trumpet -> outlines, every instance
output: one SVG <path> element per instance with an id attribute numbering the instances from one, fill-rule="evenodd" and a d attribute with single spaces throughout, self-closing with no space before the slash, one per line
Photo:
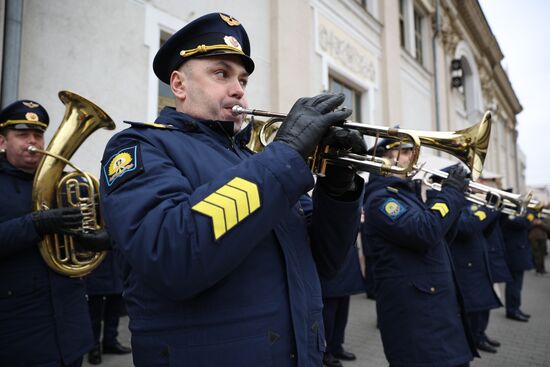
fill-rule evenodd
<path id="1" fill-rule="evenodd" d="M 486 207 L 493 210 L 498 210 L 506 214 L 517 216 L 522 216 L 526 214 L 527 207 L 532 200 L 532 192 L 525 195 L 510 193 L 506 191 L 497 189 L 474 181 L 468 181 L 468 190 L 465 194 L 465 198 L 469 201 L 478 205 Z M 420 171 L 424 173 L 423 182 L 424 184 L 434 190 L 441 191 L 442 187 L 440 183 L 434 181 L 429 179 L 434 176 L 443 179 L 448 178 L 448 173 L 438 170 L 428 169 L 421 166 Z"/>
<path id="2" fill-rule="evenodd" d="M 400 129 L 370 125 L 346 120 L 341 127 L 355 130 L 364 135 L 375 137 L 375 150 L 380 138 L 388 138 L 413 145 L 410 163 L 406 167 L 401 167 L 386 159 L 372 155 L 361 155 L 335 149 L 328 146 L 319 145 L 310 159 L 310 167 L 313 173 L 321 176 L 325 175 L 326 164 L 335 164 L 351 166 L 360 171 L 371 172 L 383 175 L 395 174 L 410 177 L 414 176 L 420 168 L 418 164 L 421 146 L 425 146 L 448 153 L 456 157 L 468 166 L 475 181 L 481 173 L 489 142 L 491 123 L 491 113 L 487 111 L 480 122 L 465 129 L 451 132 L 431 132 Z M 245 115 L 269 117 L 266 121 L 252 119 L 252 135 L 248 147 L 255 152 L 261 151 L 274 137 L 280 125 L 287 115 L 285 114 L 253 109 L 247 109 L 237 105 L 232 108 L 233 115 Z"/>

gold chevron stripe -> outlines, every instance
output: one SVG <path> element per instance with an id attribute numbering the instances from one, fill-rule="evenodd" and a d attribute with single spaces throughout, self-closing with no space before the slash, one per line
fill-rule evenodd
<path id="1" fill-rule="evenodd" d="M 235 203 L 234 199 L 221 195 L 217 193 L 213 193 L 207 197 L 204 201 L 222 208 L 224 212 L 226 227 L 227 231 L 230 229 L 238 223 L 237 218 L 237 212 Z"/>
<path id="2" fill-rule="evenodd" d="M 228 185 L 241 190 L 245 191 L 248 197 L 248 204 L 250 213 L 254 212 L 254 211 L 260 207 L 260 202 L 258 189 L 256 184 L 238 177 L 236 177 L 227 184 Z"/>
<path id="3" fill-rule="evenodd" d="M 449 210 L 446 204 L 442 202 L 437 202 L 439 203 L 435 203 L 431 208 L 431 209 L 439 212 L 442 217 L 444 217 L 448 214 Z"/>
<path id="4" fill-rule="evenodd" d="M 249 215 L 248 201 L 246 192 L 236 188 L 226 185 L 217 190 L 217 193 L 232 198 L 236 204 L 238 217 L 238 221 L 242 220 Z"/>
<path id="5" fill-rule="evenodd" d="M 225 221 L 223 209 L 212 204 L 202 201 L 198 203 L 192 209 L 196 211 L 212 218 L 214 234 L 215 239 L 217 239 L 223 235 L 226 231 Z"/>
<path id="6" fill-rule="evenodd" d="M 255 183 L 236 177 L 197 204 L 193 206 L 193 210 L 212 218 L 212 222 L 214 233 L 215 240 L 219 238 L 261 206 L 258 187 Z"/>
<path id="7" fill-rule="evenodd" d="M 486 214 L 485 212 L 479 210 L 475 212 L 474 215 L 478 217 L 480 221 L 481 221 L 485 220 L 487 215 Z"/>

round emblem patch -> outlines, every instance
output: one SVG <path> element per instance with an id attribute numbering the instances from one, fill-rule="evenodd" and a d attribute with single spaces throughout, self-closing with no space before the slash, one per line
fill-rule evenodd
<path id="1" fill-rule="evenodd" d="M 236 38 L 232 36 L 225 36 L 224 38 L 224 42 L 228 45 L 240 49 L 238 50 L 242 50 L 242 48 L 240 44 Z"/>
<path id="2" fill-rule="evenodd" d="M 391 201 L 386 204 L 385 209 L 386 213 L 390 215 L 391 216 L 396 216 L 398 215 L 401 208 L 398 203 Z"/>
<path id="3" fill-rule="evenodd" d="M 31 121 L 38 121 L 39 119 L 37 114 L 33 112 L 29 112 L 25 114 L 25 116 L 26 120 Z"/>
<path id="4" fill-rule="evenodd" d="M 119 174 L 128 168 L 128 167 L 132 162 L 132 157 L 129 153 L 123 152 L 115 156 L 111 161 L 109 165 L 108 171 L 108 175 L 111 176 Z"/>

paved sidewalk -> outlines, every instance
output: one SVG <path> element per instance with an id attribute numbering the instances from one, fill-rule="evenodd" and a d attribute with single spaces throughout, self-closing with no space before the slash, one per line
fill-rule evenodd
<path id="1" fill-rule="evenodd" d="M 481 353 L 481 359 L 476 359 L 470 366 L 475 367 L 550 367 L 550 277 L 538 277 L 531 271 L 525 274 L 523 296 L 523 311 L 532 315 L 530 322 L 524 323 L 506 319 L 503 307 L 492 312 L 488 332 L 489 336 L 500 341 L 502 345 L 497 354 Z M 366 299 L 363 295 L 352 296 L 350 315 L 347 330 L 345 347 L 357 355 L 359 360 L 352 362 L 343 362 L 344 367 L 387 367 L 378 330 L 376 326 L 376 314 L 374 301 Z M 124 367 L 133 366 L 131 356 L 120 356 L 104 355 L 101 367 Z M 123 317 L 121 321 L 120 330 L 120 341 L 125 345 L 129 345 L 129 333 L 127 329 L 127 318 Z M 547 269 L 550 269 L 550 261 L 547 257 Z M 85 361 L 84 366 L 91 366 Z"/>
<path id="2" fill-rule="evenodd" d="M 501 342 L 501 346 L 496 354 L 480 352 L 482 358 L 477 358 L 471 363 L 471 367 L 550 367 L 550 277 L 541 277 L 535 275 L 533 270 L 525 274 L 524 285 L 522 296 L 522 311 L 532 315 L 530 322 L 525 323 L 506 319 L 504 308 L 491 311 L 490 322 L 487 332 L 489 336 Z M 357 355 L 358 360 L 353 362 L 343 362 L 344 367 L 387 367 L 388 365 L 384 357 L 380 336 L 376 327 L 375 303 L 362 296 L 354 296 L 351 303 L 350 316 L 347 329 L 345 347 Z M 548 270 L 550 263 L 547 258 L 546 264 Z"/>

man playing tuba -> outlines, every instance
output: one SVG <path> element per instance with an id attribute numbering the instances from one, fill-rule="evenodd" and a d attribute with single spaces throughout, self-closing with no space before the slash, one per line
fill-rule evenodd
<path id="1" fill-rule="evenodd" d="M 85 294 L 85 286 L 81 278 L 72 278 L 58 274 L 48 267 L 39 253 L 38 243 L 45 235 L 62 234 L 78 230 L 82 224 L 82 215 L 79 208 L 62 208 L 33 212 L 31 202 L 34 175 L 43 155 L 30 152 L 29 146 L 44 149 L 44 133 L 49 123 L 48 113 L 40 104 L 29 100 L 20 100 L 0 111 L 0 185 L 2 192 L 0 199 L 0 288 L 0 362 L 6 366 L 54 366 L 77 367 L 81 365 L 83 356 L 93 345 L 92 333 Z"/>

